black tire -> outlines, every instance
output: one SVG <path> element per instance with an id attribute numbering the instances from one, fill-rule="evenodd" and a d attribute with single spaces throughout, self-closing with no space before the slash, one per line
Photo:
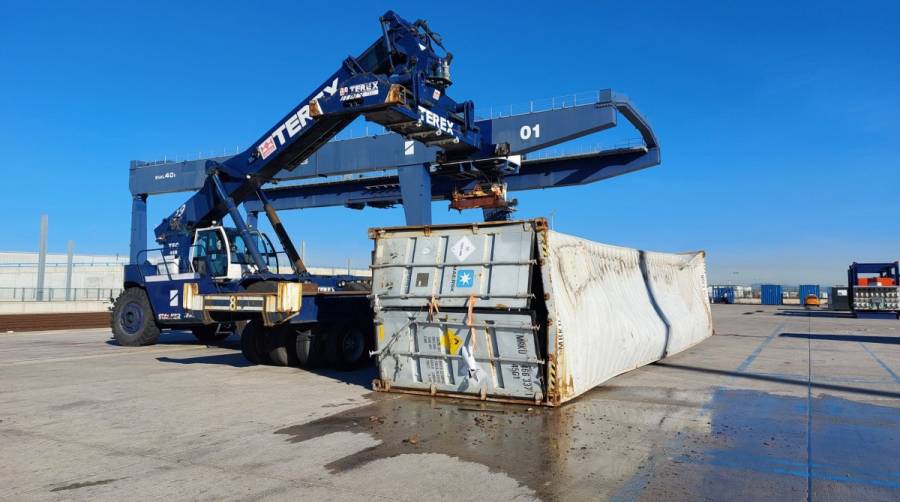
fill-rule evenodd
<path id="1" fill-rule="evenodd" d="M 242 353 L 247 360 L 254 364 L 269 364 L 268 355 L 263 346 L 265 339 L 261 323 L 257 321 L 251 321 L 239 327 L 241 342 L 241 349 Z"/>
<path id="2" fill-rule="evenodd" d="M 272 365 L 279 366 L 298 366 L 298 360 L 296 352 L 296 344 L 297 332 L 288 325 L 274 327 L 268 330 L 265 334 L 265 338 L 264 342 L 269 360 Z"/>
<path id="3" fill-rule="evenodd" d="M 298 331 L 296 336 L 295 347 L 298 364 L 301 368 L 310 369 L 320 368 L 323 364 L 325 359 L 325 349 L 322 340 L 322 336 L 317 328 L 311 328 Z"/>
<path id="4" fill-rule="evenodd" d="M 124 346 L 143 346 L 155 344 L 160 335 L 160 328 L 156 325 L 155 318 L 147 294 L 143 289 L 136 287 L 129 287 L 115 301 L 111 317 L 111 326 L 114 337 L 118 344 Z"/>
<path id="5" fill-rule="evenodd" d="M 209 343 L 221 342 L 230 336 L 232 332 L 228 325 L 212 324 L 192 328 L 191 330 L 194 335 L 199 341 Z"/>
<path id="6" fill-rule="evenodd" d="M 363 366 L 369 359 L 368 351 L 369 347 L 365 330 L 354 324 L 338 324 L 333 327 L 328 334 L 327 358 L 330 364 L 341 370 L 352 370 Z"/>

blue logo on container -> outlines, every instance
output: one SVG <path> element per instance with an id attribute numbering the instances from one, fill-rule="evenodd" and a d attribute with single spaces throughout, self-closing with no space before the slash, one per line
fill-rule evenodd
<path id="1" fill-rule="evenodd" d="M 458 271 L 456 279 L 456 287 L 461 288 L 468 288 L 473 286 L 475 275 L 473 270 L 469 269 L 462 269 Z"/>

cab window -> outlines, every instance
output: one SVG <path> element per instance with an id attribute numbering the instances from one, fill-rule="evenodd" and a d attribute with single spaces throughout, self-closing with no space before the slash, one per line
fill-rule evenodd
<path id="1" fill-rule="evenodd" d="M 228 262 L 227 252 L 222 234 L 217 229 L 198 231 L 197 239 L 195 243 L 195 269 L 203 267 L 210 267 L 206 271 L 208 276 L 218 277 L 226 275 Z"/>
<path id="2" fill-rule="evenodd" d="M 244 239 L 240 234 L 236 234 L 231 237 L 231 263 L 247 265 L 253 264 L 253 260 L 252 255 L 248 248 Z"/>
<path id="3" fill-rule="evenodd" d="M 257 232 L 251 234 L 251 237 L 256 244 L 258 249 L 262 254 L 267 266 L 271 269 L 277 270 L 278 266 L 277 254 L 268 237 L 261 233 Z"/>

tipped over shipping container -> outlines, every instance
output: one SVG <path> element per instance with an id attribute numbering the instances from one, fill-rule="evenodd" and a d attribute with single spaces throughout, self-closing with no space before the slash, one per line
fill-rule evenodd
<path id="1" fill-rule="evenodd" d="M 572 399 L 619 374 L 682 351 L 712 335 L 712 321 L 707 295 L 704 253 L 666 254 L 606 245 L 549 230 L 544 219 L 526 221 L 372 229 L 369 236 L 375 240 L 372 295 L 375 314 L 379 378 L 375 382 L 376 389 L 505 401 L 523 401 L 555 406 Z"/>

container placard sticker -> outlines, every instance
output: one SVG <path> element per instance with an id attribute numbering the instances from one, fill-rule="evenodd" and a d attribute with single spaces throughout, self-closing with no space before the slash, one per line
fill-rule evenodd
<path id="1" fill-rule="evenodd" d="M 462 262 L 472 254 L 475 250 L 475 246 L 468 237 L 464 236 L 451 247 L 451 251 L 458 261 Z"/>
<path id="2" fill-rule="evenodd" d="M 449 354 L 456 354 L 462 344 L 462 339 L 458 336 L 456 331 L 451 329 L 447 329 L 446 333 L 441 337 L 440 342 L 441 347 L 447 349 Z"/>
<path id="3" fill-rule="evenodd" d="M 456 278 L 456 284 L 455 284 L 457 288 L 470 288 L 474 284 L 474 280 L 475 276 L 474 271 L 470 269 L 462 269 L 458 271 Z"/>

